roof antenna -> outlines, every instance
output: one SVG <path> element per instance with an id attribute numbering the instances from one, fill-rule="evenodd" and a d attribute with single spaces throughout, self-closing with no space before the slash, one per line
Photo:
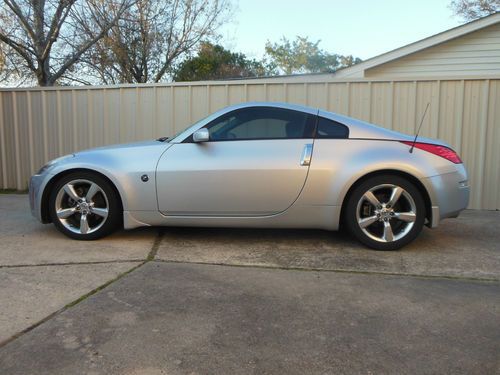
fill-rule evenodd
<path id="1" fill-rule="evenodd" d="M 423 115 L 419 126 L 416 133 L 414 140 L 410 149 L 409 152 L 412 153 L 416 143 L 418 135 L 420 131 L 426 114 L 430 105 L 430 102 L 428 102 Z"/>

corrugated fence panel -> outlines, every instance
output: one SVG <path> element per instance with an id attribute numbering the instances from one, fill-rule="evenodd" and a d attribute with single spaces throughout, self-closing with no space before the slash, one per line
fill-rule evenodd
<path id="1" fill-rule="evenodd" d="M 443 81 L 439 84 L 441 88 L 439 100 L 440 105 L 439 116 L 439 121 L 438 138 L 442 139 L 452 145 L 457 152 L 461 153 L 463 108 L 464 92 L 464 81 Z"/>
<path id="2" fill-rule="evenodd" d="M 351 116 L 413 135 L 429 102 L 429 110 L 422 123 L 421 136 L 442 138 L 460 153 L 469 171 L 472 189 L 470 208 L 500 209 L 500 79 L 469 79 L 463 80 L 381 81 L 286 83 L 267 83 L 234 81 L 188 84 L 67 88 L 46 88 L 0 90 L 0 188 L 25 189 L 30 175 L 48 160 L 71 152 L 102 145 L 170 136 L 211 113 L 228 105 L 248 101 L 280 101 L 308 105 Z"/>
<path id="3" fill-rule="evenodd" d="M 371 122 L 378 125 L 387 127 L 388 129 L 392 128 L 392 116 L 393 118 L 392 107 L 393 102 L 392 99 L 392 92 L 393 88 L 392 84 L 382 83 L 372 83 L 371 92 Z"/>
<path id="4" fill-rule="evenodd" d="M 192 95 L 191 99 L 193 104 L 192 107 L 192 122 L 195 122 L 207 116 L 210 112 L 208 104 L 208 86 L 192 86 Z M 241 90 L 244 96 L 244 88 L 242 91 L 239 86 L 238 90 L 234 90 L 230 92 L 230 96 L 234 96 L 234 100 L 238 102 L 239 96 L 242 95 Z"/>
<path id="5" fill-rule="evenodd" d="M 486 150 L 485 159 L 483 184 L 482 199 L 482 207 L 500 207 L 500 119 L 500 81 L 491 81 L 489 89 L 488 117 L 487 122 Z"/>
<path id="6" fill-rule="evenodd" d="M 34 172 L 44 164 L 48 159 L 46 141 L 44 127 L 45 121 L 43 117 L 45 112 L 43 108 L 41 92 L 29 92 L 29 96 L 30 100 L 28 102 L 31 106 L 31 112 L 28 107 L 28 114 L 31 113 L 32 125 L 33 149 L 30 151 L 33 153 L 34 161 L 34 169 L 31 171 Z M 74 151 L 75 148 L 73 143 L 71 146 Z M 74 130 L 70 128 L 72 135 Z"/>
<path id="7" fill-rule="evenodd" d="M 261 101 L 264 100 L 275 102 L 282 102 L 286 101 L 286 97 L 285 92 L 286 87 L 285 84 L 268 84 L 266 88 L 267 88 L 267 90 L 266 95 L 267 99 L 261 99 Z"/>
<path id="8" fill-rule="evenodd" d="M 348 115 L 349 109 L 349 83 L 330 83 L 328 92 L 329 102 L 328 110 L 344 115 Z"/>
<path id="9" fill-rule="evenodd" d="M 17 126 L 18 130 L 16 152 L 16 159 L 18 163 L 20 171 L 16 179 L 20 179 L 20 183 L 26 185 L 28 181 L 25 177 L 31 173 L 30 158 L 29 126 L 28 113 L 25 109 L 27 108 L 28 100 L 26 92 L 16 93 L 15 103 L 17 112 Z"/>
<path id="10" fill-rule="evenodd" d="M 141 88 L 136 90 L 138 107 L 136 130 L 140 130 L 136 135 L 136 139 L 142 138 L 146 139 L 150 139 L 155 138 L 156 135 L 154 130 L 155 126 L 155 92 L 154 88 Z"/>
<path id="11" fill-rule="evenodd" d="M 486 139 L 488 92 L 488 81 L 467 81 L 465 84 L 465 98 L 463 106 L 462 148 L 461 156 L 469 172 L 469 179 L 471 183 L 471 200 L 470 205 L 474 207 L 481 207 L 481 197 L 483 186 L 485 155 L 485 147 Z"/>
<path id="12" fill-rule="evenodd" d="M 175 107 L 174 116 L 174 131 L 178 132 L 187 126 L 185 124 L 189 124 L 191 119 L 191 106 L 190 88 L 187 86 L 180 87 L 174 87 L 174 109 Z"/>
<path id="13" fill-rule="evenodd" d="M 416 129 L 415 128 L 416 98 L 417 86 L 417 82 L 394 82 L 393 127 L 395 130 L 409 134 L 414 134 Z"/>
<path id="14" fill-rule="evenodd" d="M 173 116 L 173 87 L 157 87 L 156 92 L 157 112 L 156 117 L 157 125 L 156 125 L 158 137 L 163 136 L 168 136 L 174 134 Z M 208 105 L 208 98 L 205 104 Z"/>
<path id="15" fill-rule="evenodd" d="M 286 88 L 287 94 L 287 102 L 295 104 L 306 105 L 307 100 L 307 96 L 306 85 L 301 83 L 297 83 L 299 84 L 287 84 L 287 90 Z"/>
<path id="16" fill-rule="evenodd" d="M 2 153 L 5 159 L 6 170 L 3 171 L 5 182 L 5 186 L 8 188 L 16 188 L 18 185 L 16 178 L 21 172 L 18 168 L 15 158 L 15 149 L 17 147 L 15 140 L 15 128 L 18 124 L 14 120 L 14 110 L 12 101 L 13 93 L 3 93 L 1 106 L 3 114 L 2 119 L 5 123 L 3 134 L 5 138 L 1 143 L 5 152 Z"/>
<path id="17" fill-rule="evenodd" d="M 209 109 L 210 113 L 214 112 L 228 105 L 228 88 L 224 84 L 220 86 L 211 86 L 209 89 Z M 261 86 L 257 87 L 262 90 L 265 90 L 265 88 Z M 177 111 L 177 107 L 174 107 L 176 113 Z M 253 90 L 249 90 L 250 94 Z M 255 86 L 252 86 L 251 89 Z"/>
<path id="18" fill-rule="evenodd" d="M 252 84 L 247 86 L 247 100 L 252 102 L 255 101 L 263 101 L 267 100 L 267 89 L 266 84 Z M 222 104 L 216 108 L 218 109 L 223 108 L 226 103 L 221 101 L 221 102 L 218 103 Z"/>
<path id="19" fill-rule="evenodd" d="M 328 93 L 327 86 L 322 83 L 312 83 L 307 85 L 307 105 L 314 107 L 326 109 L 328 102 Z"/>
<path id="20" fill-rule="evenodd" d="M 230 85 L 232 86 L 228 86 L 228 100 L 230 105 L 236 104 L 238 103 L 245 102 L 246 100 L 246 85 Z"/>
<path id="21" fill-rule="evenodd" d="M 349 86 L 349 116 L 365 121 L 370 121 L 371 105 L 371 96 L 370 98 L 371 83 L 366 83 L 351 83 Z"/>
<path id="22" fill-rule="evenodd" d="M 438 128 L 439 123 L 438 120 L 439 110 L 438 83 L 434 82 L 418 82 L 417 85 L 415 116 L 417 128 L 422 123 L 420 134 L 423 136 L 437 138 Z M 426 108 L 428 104 L 429 106 L 426 114 Z"/>

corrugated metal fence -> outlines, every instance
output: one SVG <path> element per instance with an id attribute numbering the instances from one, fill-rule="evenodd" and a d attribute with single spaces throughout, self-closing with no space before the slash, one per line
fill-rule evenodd
<path id="1" fill-rule="evenodd" d="M 79 150 L 97 146 L 171 135 L 210 113 L 227 105 L 248 101 L 282 101 L 318 107 L 365 120 L 406 133 L 414 134 L 426 106 L 430 101 L 430 110 L 420 131 L 423 136 L 436 137 L 447 141 L 460 153 L 469 170 L 472 187 L 471 208 L 500 209 L 500 79 L 465 80 L 323 82 L 318 83 L 267 81 L 238 81 L 161 85 L 97 87 L 16 89 L 0 91 L 0 163 L 1 167 L 0 188 L 25 189 L 30 175 L 48 160 Z"/>

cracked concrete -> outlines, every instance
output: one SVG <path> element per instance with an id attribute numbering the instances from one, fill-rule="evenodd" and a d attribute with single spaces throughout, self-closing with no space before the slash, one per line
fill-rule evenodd
<path id="1" fill-rule="evenodd" d="M 0 251 L 0 265 L 33 265 L 57 263 L 71 263 L 142 260 L 146 258 L 155 240 L 158 230 L 154 228 L 146 228 L 130 231 L 120 231 L 105 239 L 96 241 L 72 241 L 59 233 L 53 225 L 42 225 L 31 216 L 27 195 L 0 195 L 0 246 L 5 251 Z"/>
<path id="2" fill-rule="evenodd" d="M 26 195 L 0 195 L 0 373 L 13 374 L 92 374 L 313 373 L 500 373 L 498 322 L 500 318 L 500 212 L 466 211 L 456 220 L 445 220 L 437 230 L 424 230 L 418 240 L 400 252 L 377 252 L 366 249 L 344 234 L 320 231 L 177 228 L 149 228 L 119 233 L 99 241 L 79 242 L 65 238 L 50 225 L 39 224 L 30 215 Z"/>
<path id="3" fill-rule="evenodd" d="M 302 271 L 149 262 L 132 273 L 16 340 L 0 350 L 0 362 L 8 375 L 43 374 L 51 375 L 76 374 L 110 375 L 133 374 L 416 374 L 494 374 L 500 371 L 498 356 L 500 349 L 500 284 L 494 283 L 431 279 L 413 277 L 349 274 L 332 272 Z"/>
<path id="4" fill-rule="evenodd" d="M 195 228 L 167 228 L 156 258 L 167 261 L 284 268 L 334 270 L 461 278 L 500 280 L 500 211 L 464 211 L 458 219 L 444 220 L 438 228 L 432 230 L 425 227 L 419 238 L 399 252 L 381 252 L 367 249 L 344 233 L 306 230 L 274 230 Z"/>
<path id="5" fill-rule="evenodd" d="M 158 228 L 149 228 L 127 232 L 121 231 L 103 240 L 90 242 L 82 241 L 73 241 L 63 236 L 51 225 L 42 225 L 33 218 L 30 213 L 27 195 L 0 195 L 0 282 L 0 343 L 5 341 L 90 292 L 145 261 L 158 238 Z"/>
<path id="6" fill-rule="evenodd" d="M 0 311 L 0 343 L 36 323 L 87 293 L 130 269 L 140 263 L 113 263 L 111 264 L 97 264 L 29 267 L 4 268 L 0 270 L 0 301 L 2 301 Z"/>

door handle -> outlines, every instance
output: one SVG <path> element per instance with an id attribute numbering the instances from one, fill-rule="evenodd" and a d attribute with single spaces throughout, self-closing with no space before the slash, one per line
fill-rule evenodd
<path id="1" fill-rule="evenodd" d="M 306 144 L 304 147 L 304 149 L 301 158 L 300 165 L 303 166 L 309 166 L 311 161 L 313 146 L 312 144 Z"/>

